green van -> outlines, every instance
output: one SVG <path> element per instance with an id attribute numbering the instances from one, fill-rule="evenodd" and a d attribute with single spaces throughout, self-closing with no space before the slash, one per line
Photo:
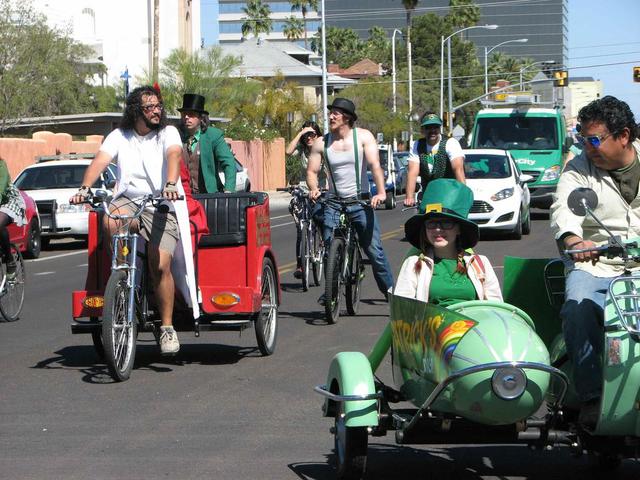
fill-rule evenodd
<path id="1" fill-rule="evenodd" d="M 490 108 L 481 110 L 476 114 L 473 130 L 471 148 L 480 149 L 495 149 L 508 150 L 524 174 L 531 175 L 535 180 L 528 184 L 531 195 L 531 206 L 546 209 L 550 208 L 565 156 L 572 142 L 567 136 L 564 117 L 558 109 L 533 107 L 530 103 L 510 108 Z"/>

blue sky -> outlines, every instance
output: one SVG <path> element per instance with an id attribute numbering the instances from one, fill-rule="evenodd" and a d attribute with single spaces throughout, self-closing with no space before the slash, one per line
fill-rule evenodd
<path id="1" fill-rule="evenodd" d="M 640 0 L 568 0 L 569 21 L 568 64 L 571 76 L 589 76 L 602 81 L 605 95 L 612 95 L 627 102 L 631 107 L 637 120 L 640 124 L 640 83 L 634 83 L 632 77 L 633 66 L 640 66 Z M 632 62 L 618 65 L 595 66 L 614 63 Z"/>

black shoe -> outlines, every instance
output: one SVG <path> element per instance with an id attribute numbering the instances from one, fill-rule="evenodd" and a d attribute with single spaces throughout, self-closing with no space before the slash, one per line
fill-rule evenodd
<path id="1" fill-rule="evenodd" d="M 293 274 L 294 278 L 299 279 L 301 279 L 303 275 L 302 268 L 303 267 L 297 267 Z"/>
<path id="2" fill-rule="evenodd" d="M 323 292 L 323 294 L 321 294 L 317 301 L 319 305 L 324 306 L 325 306 L 326 300 L 326 296 Z"/>

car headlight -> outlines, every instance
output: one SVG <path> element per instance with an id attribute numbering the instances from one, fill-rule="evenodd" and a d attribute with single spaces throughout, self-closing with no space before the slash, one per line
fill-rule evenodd
<path id="1" fill-rule="evenodd" d="M 512 186 L 511 188 L 507 188 L 500 191 L 490 197 L 492 201 L 497 201 L 505 199 L 510 197 L 513 196 L 514 192 L 514 188 Z"/>
<path id="2" fill-rule="evenodd" d="M 560 165 L 555 165 L 545 170 L 541 177 L 540 181 L 551 181 L 556 180 L 559 178 L 560 174 Z"/>
<path id="3" fill-rule="evenodd" d="M 523 370 L 519 368 L 509 367 L 497 369 L 494 373 L 491 380 L 492 389 L 497 396 L 504 400 L 512 400 L 521 396 L 525 390 L 527 383 L 527 377 Z"/>

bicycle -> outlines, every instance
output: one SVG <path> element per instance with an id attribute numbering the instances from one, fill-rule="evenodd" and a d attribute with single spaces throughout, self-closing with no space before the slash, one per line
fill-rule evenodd
<path id="1" fill-rule="evenodd" d="M 148 203 L 157 208 L 168 208 L 162 203 L 168 201 L 162 197 L 144 196 L 133 214 L 116 214 L 109 211 L 106 192 L 97 191 L 92 198 L 93 206 L 100 206 L 104 214 L 118 223 L 117 232 L 112 235 L 112 249 L 111 272 L 104 291 L 104 300 L 101 331 L 104 357 L 111 375 L 116 381 L 123 381 L 129 378 L 134 363 L 138 330 L 143 331 L 152 331 L 158 342 L 159 332 L 154 322 L 157 316 L 152 316 L 148 299 L 151 293 L 149 288 L 146 243 L 144 253 L 137 251 L 139 234 L 131 231 L 133 221 L 139 219 Z M 143 263 L 138 276 L 138 262 L 139 258 Z"/>
<path id="2" fill-rule="evenodd" d="M 309 287 L 309 276 L 311 270 L 315 286 L 319 286 L 322 282 L 324 259 L 324 247 L 321 230 L 313 219 L 311 203 L 307 192 L 299 186 L 290 186 L 285 188 L 278 188 L 277 191 L 285 191 L 291 194 L 292 198 L 290 206 L 290 211 L 295 220 L 300 240 L 297 250 L 297 258 L 301 259 L 302 276 L 301 276 L 303 291 L 307 291 Z"/>
<path id="3" fill-rule="evenodd" d="M 326 262 L 325 291 L 324 301 L 326 321 L 330 324 L 337 323 L 340 313 L 340 302 L 343 285 L 347 313 L 352 316 L 357 314 L 361 291 L 361 284 L 365 274 L 361 251 L 356 230 L 349 218 L 348 207 L 355 205 L 369 206 L 370 202 L 357 199 L 342 199 L 338 197 L 326 197 L 323 202 L 339 211 L 339 221 L 337 226 L 333 229 L 331 242 Z"/>
<path id="4" fill-rule="evenodd" d="M 3 262 L 0 271 L 2 277 L 0 284 L 0 322 L 13 322 L 18 320 L 24 303 L 25 269 L 22 255 L 15 244 L 11 244 L 11 253 L 16 264 L 16 269 L 15 276 L 11 279 L 7 278 L 6 270 L 6 266 Z"/>

